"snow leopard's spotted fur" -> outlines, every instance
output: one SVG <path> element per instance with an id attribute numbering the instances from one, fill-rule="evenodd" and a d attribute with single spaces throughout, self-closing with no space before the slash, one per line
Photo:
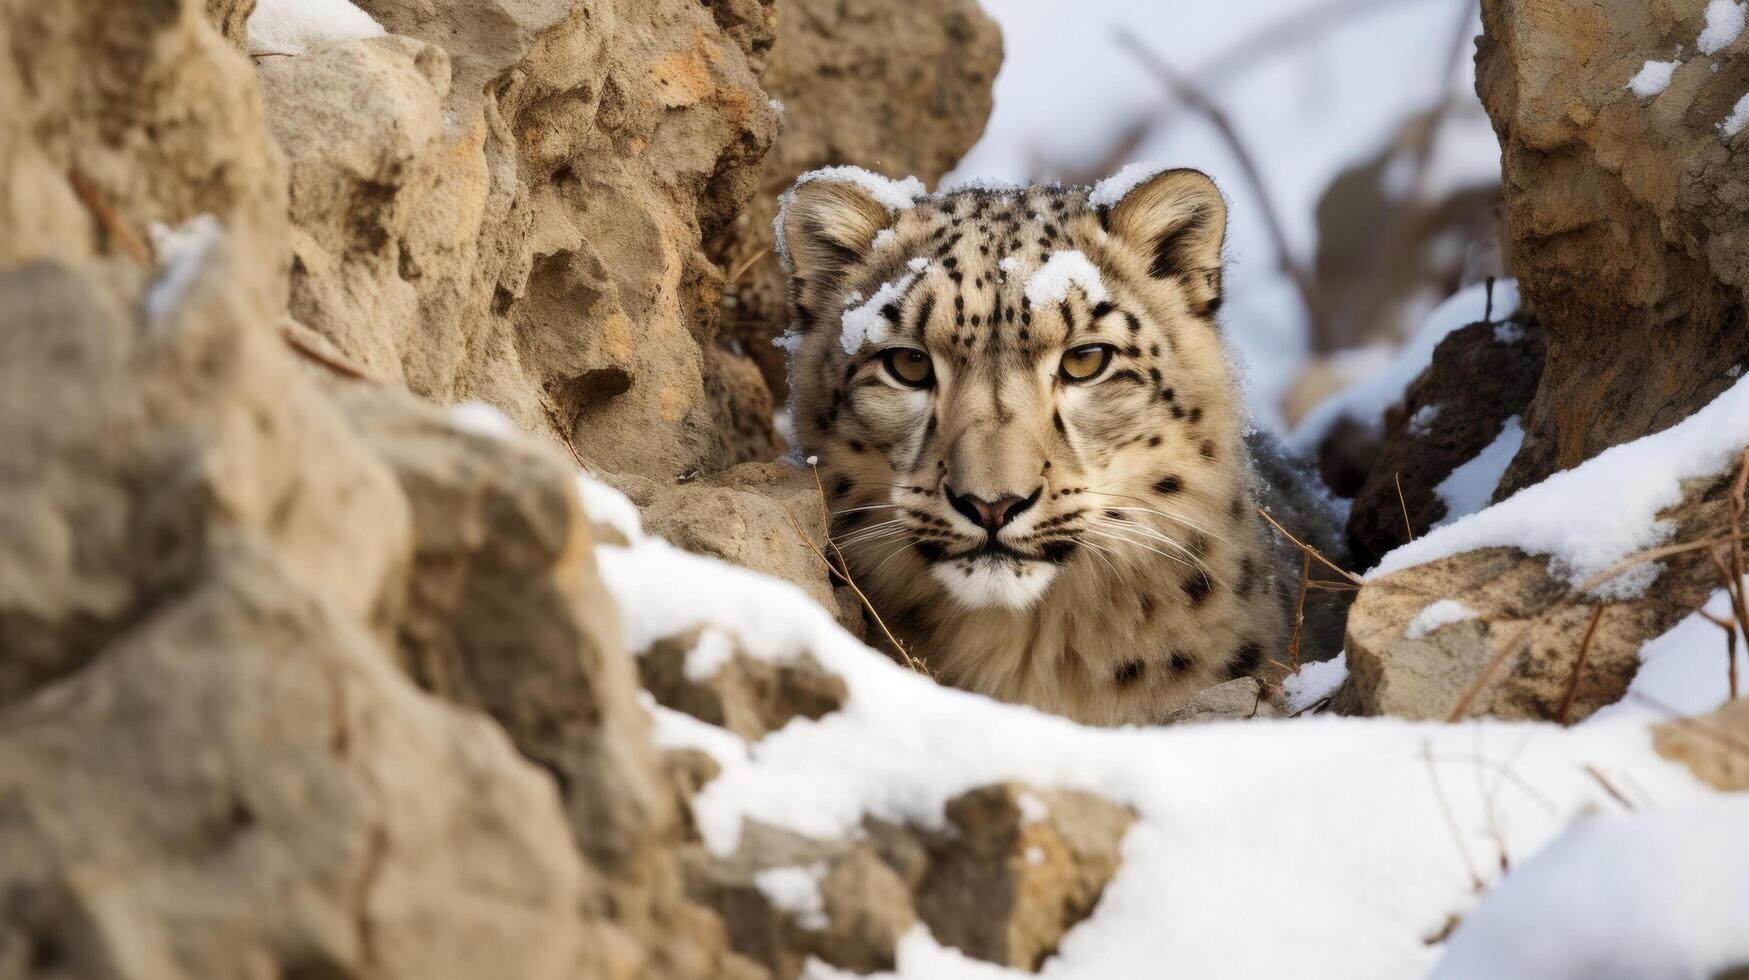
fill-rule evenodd
<path id="1" fill-rule="evenodd" d="M 802 454 L 816 456 L 835 515 L 834 529 L 856 580 L 904 644 L 942 681 L 1097 724 L 1152 723 L 1204 687 L 1253 672 L 1285 645 L 1283 590 L 1253 500 L 1235 384 L 1217 327 L 1225 206 L 1215 186 L 1200 172 L 1179 170 L 1154 175 L 1112 202 L 1091 203 L 1089 190 L 1050 186 L 952 191 L 903 203 L 864 176 L 833 172 L 799 182 L 778 220 L 791 268 L 793 419 Z M 1038 305 L 1027 299 L 1027 280 L 1055 254 L 1077 250 L 1096 266 L 1099 281 Z M 1094 343 L 1112 347 L 1108 368 L 1091 383 L 1070 381 L 1058 370 L 1066 351 Z M 892 346 L 925 351 L 936 375 L 930 389 L 909 388 L 883 358 Z M 871 341 L 847 354 L 842 336 L 845 311 L 865 306 L 888 285 Z M 965 501 L 1015 499 L 1019 515 L 990 535 Z"/>

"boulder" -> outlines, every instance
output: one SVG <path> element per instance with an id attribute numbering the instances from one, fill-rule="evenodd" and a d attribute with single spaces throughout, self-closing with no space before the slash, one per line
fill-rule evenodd
<path id="1" fill-rule="evenodd" d="M 1121 861 L 1121 843 L 1134 815 L 1127 809 L 1086 793 L 1034 789 L 1015 783 L 974 789 L 947 804 L 948 832 L 927 837 L 929 862 L 918 888 L 917 911 L 937 940 L 974 957 L 1013 968 L 1035 971 L 1056 948 L 1067 930 L 1090 914 Z"/>
<path id="2" fill-rule="evenodd" d="M 817 719 L 842 708 L 849 694 L 843 679 L 823 668 L 805 651 L 788 660 L 775 662 L 747 655 L 728 634 L 709 628 L 662 639 L 638 656 L 638 668 L 643 685 L 660 704 L 723 728 L 751 742 L 780 729 L 796 717 Z"/>
<path id="3" fill-rule="evenodd" d="M 1162 724 L 1184 724 L 1216 721 L 1279 717 L 1283 713 L 1270 699 L 1269 692 L 1263 682 L 1254 677 L 1242 677 L 1203 690 L 1175 709 L 1162 720 Z"/>
<path id="4" fill-rule="evenodd" d="M 43 257 L 77 261 L 95 255 L 120 255 L 146 264 L 154 259 L 153 228 L 173 228 L 201 215 L 214 215 L 230 232 L 230 246 L 244 265 L 259 266 L 266 274 L 248 278 L 261 295 L 249 299 L 271 309 L 283 304 L 288 262 L 284 160 L 264 134 L 264 105 L 249 62 L 209 21 L 203 0 L 174 0 L 116 5 L 105 0 L 70 0 L 53 4 L 12 3 L 0 13 L 0 126 L 0 269 Z"/>
<path id="5" fill-rule="evenodd" d="M 723 276 L 699 244 L 727 224 L 755 191 L 760 160 L 776 132 L 776 117 L 755 77 L 770 30 L 768 7 L 688 4 L 679 0 L 604 0 L 466 4 L 368 0 L 360 5 L 396 37 L 337 42 L 297 57 L 262 59 L 260 71 L 276 139 L 291 160 L 293 241 L 292 314 L 354 359 L 441 405 L 474 398 L 496 405 L 524 432 L 566 441 L 599 469 L 663 479 L 720 467 L 734 457 L 723 432 L 749 431 L 769 448 L 769 399 L 747 389 L 745 373 L 725 375 L 711 346 Z"/>
<path id="6" fill-rule="evenodd" d="M 412 519 L 394 478 L 266 324 L 259 270 L 217 237 L 148 277 L 130 261 L 44 262 L 0 273 L 0 306 L 10 314 L 0 365 L 8 462 L 0 481 L 0 624 L 8 648 L 0 691 L 0 848 L 13 857 L 0 866 L 0 962 L 35 974 L 134 977 L 288 976 L 465 978 L 504 969 L 525 977 L 568 977 L 596 956 L 583 916 L 590 872 L 570 840 L 555 785 L 483 717 L 417 691 L 381 642 L 411 568 Z"/>
<path id="7" fill-rule="evenodd" d="M 1672 719 L 1659 725 L 1653 731 L 1653 746 L 1663 757 L 1687 766 L 1696 778 L 1722 792 L 1749 792 L 1749 699 L 1737 698 L 1706 717 Z"/>
<path id="8" fill-rule="evenodd" d="M 1367 582 L 1351 607 L 1347 627 L 1348 679 L 1336 695 L 1331 709 L 1341 713 L 1431 719 L 1446 719 L 1485 668 L 1493 675 L 1468 705 L 1467 715 L 1575 722 L 1622 697 L 1639 666 L 1639 648 L 1700 607 L 1718 586 L 1718 571 L 1701 551 L 1664 558 L 1655 582 L 1634 595 L 1603 596 L 1578 592 L 1563 576 L 1551 571 L 1548 559 L 1497 546 L 1468 552 L 1406 568 Z M 1698 540 L 1727 525 L 1729 473 L 1714 479 L 1688 481 L 1683 502 L 1658 515 L 1672 527 L 1671 541 Z M 1435 602 L 1457 602 L 1450 614 L 1415 622 Z M 1603 610 L 1581 668 L 1578 654 L 1600 604 Z"/>
<path id="9" fill-rule="evenodd" d="M 1524 421 L 1525 441 L 1501 485 L 1509 493 L 1616 445 L 1670 426 L 1720 394 L 1749 360 L 1749 335 L 1743 314 L 1749 281 L 1749 174 L 1736 162 L 1749 146 L 1749 131 L 1729 133 L 1721 126 L 1749 84 L 1749 33 L 1717 52 L 1697 51 L 1707 0 L 1683 0 L 1651 5 L 1564 5 L 1522 0 L 1485 0 L 1476 60 L 1476 88 L 1499 136 L 1512 268 L 1546 332 L 1548 360 Z M 1679 63 L 1663 91 L 1641 96 L 1628 86 L 1648 60 L 1667 60 L 1676 51 Z"/>

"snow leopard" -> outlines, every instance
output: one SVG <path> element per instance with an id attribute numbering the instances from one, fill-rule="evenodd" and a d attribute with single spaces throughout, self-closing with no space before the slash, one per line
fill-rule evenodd
<path id="1" fill-rule="evenodd" d="M 788 271 L 792 326 L 780 343 L 790 352 L 791 420 L 799 453 L 817 465 L 846 569 L 898 643 L 939 681 L 1095 724 L 1158 723 L 1202 688 L 1255 673 L 1287 646 L 1286 580 L 1258 512 L 1241 398 L 1219 323 L 1227 206 L 1212 179 L 1197 170 L 1132 167 L 1094 186 L 972 186 L 928 195 L 916 180 L 894 181 L 850 167 L 804 174 L 784 197 L 774 231 Z"/>

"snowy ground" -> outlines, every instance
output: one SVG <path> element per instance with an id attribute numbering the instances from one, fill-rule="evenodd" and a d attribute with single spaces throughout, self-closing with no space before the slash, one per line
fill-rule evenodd
<path id="1" fill-rule="evenodd" d="M 1725 701 L 1722 636 L 1697 614 L 1645 648 L 1646 666 L 1626 701 L 1575 727 L 1483 720 L 1461 725 L 1323 717 L 1159 729 L 1097 729 L 936 685 L 857 643 L 795 587 L 639 536 L 621 507 L 615 519 L 633 535 L 630 546 L 597 549 L 604 578 L 621 606 L 631 648 L 708 624 L 728 634 L 754 655 L 783 659 L 805 650 L 848 681 L 847 708 L 816 721 L 798 719 L 752 746 L 726 731 L 652 704 L 662 745 L 700 747 L 719 760 L 723 771 L 694 801 L 707 847 L 728 854 L 748 817 L 824 838 L 854 833 L 865 814 L 940 826 L 946 800 L 976 786 L 1008 780 L 1089 791 L 1132 806 L 1141 816 L 1125 840 L 1125 862 L 1092 916 L 1070 932 L 1044 976 L 1098 978 L 1181 976 L 1393 978 L 1425 976 L 1511 978 L 1702 976 L 1749 956 L 1749 797 L 1721 797 L 1651 750 L 1650 729 L 1671 705 L 1688 714 L 1709 711 Z M 1022 976 L 941 948 L 920 925 L 901 945 L 897 977 L 936 980 Z M 1333 669 L 1309 687 L 1327 689 L 1341 679 Z M 596 486 L 588 506 L 602 507 L 606 491 Z M 815 978 L 844 976 L 815 963 Z"/>
<path id="2" fill-rule="evenodd" d="M 1129 30 L 1169 64 L 1207 89 L 1249 148 L 1282 216 L 1285 233 L 1295 254 L 1308 257 L 1316 246 L 1315 203 L 1336 173 L 1377 153 L 1403 120 L 1455 92 L 1468 110 L 1453 114 L 1435 143 L 1427 190 L 1433 192 L 1499 179 L 1498 145 L 1475 99 L 1468 39 L 1480 32 L 1479 18 L 1468 0 L 1249 0 L 1225 4 L 1137 3 L 1132 0 L 980 0 L 1004 30 L 1005 60 L 995 86 L 995 110 L 983 137 L 944 184 L 983 179 L 1022 181 L 1095 166 L 1124 129 L 1173 105 L 1158 83 L 1115 44 L 1118 31 Z M 1295 294 L 1279 269 L 1255 200 L 1227 146 L 1203 118 L 1180 112 L 1126 156 L 1203 169 L 1214 177 L 1231 201 L 1230 264 L 1224 318 L 1249 369 L 1251 400 L 1261 422 L 1272 425 L 1280 395 L 1297 374 L 1307 348 L 1305 320 Z M 1301 18 L 1286 42 L 1257 43 L 1273 25 Z M 1454 76 L 1443 76 L 1465 9 L 1461 53 Z"/>

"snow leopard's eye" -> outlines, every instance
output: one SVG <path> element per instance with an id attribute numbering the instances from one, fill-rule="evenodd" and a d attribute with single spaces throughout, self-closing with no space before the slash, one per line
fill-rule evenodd
<path id="1" fill-rule="evenodd" d="M 922 389 L 932 387 L 934 379 L 932 360 L 926 352 L 915 348 L 894 348 L 886 351 L 882 357 L 886 370 L 895 380 L 908 387 Z"/>
<path id="2" fill-rule="evenodd" d="M 1070 349 L 1063 357 L 1059 369 L 1061 377 L 1066 381 L 1079 383 L 1093 380 L 1102 374 L 1111 361 L 1114 349 L 1111 345 L 1093 344 Z"/>

